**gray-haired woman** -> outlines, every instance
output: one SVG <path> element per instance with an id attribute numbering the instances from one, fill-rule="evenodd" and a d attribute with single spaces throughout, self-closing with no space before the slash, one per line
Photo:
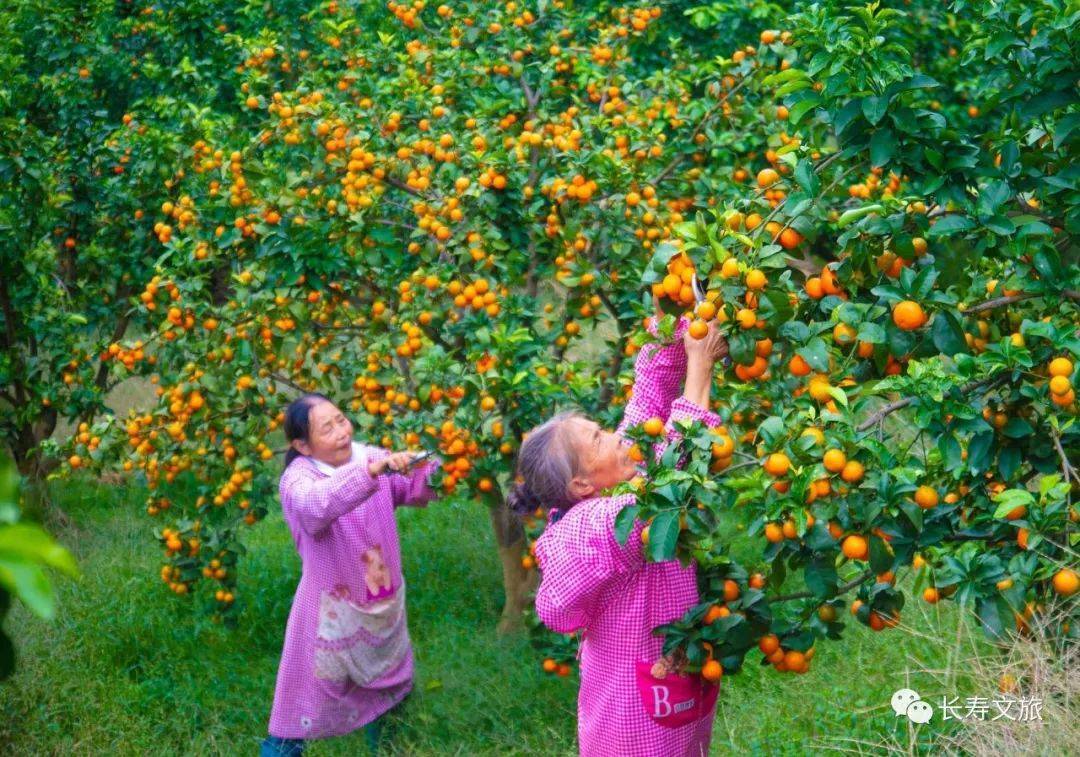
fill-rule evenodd
<path id="1" fill-rule="evenodd" d="M 623 545 L 614 538 L 614 521 L 619 511 L 634 501 L 633 495 L 604 496 L 602 491 L 638 472 L 623 431 L 654 417 L 664 421 L 668 442 L 678 437 L 675 421 L 697 419 L 714 428 L 721 420 L 708 406 L 715 363 L 727 355 L 727 344 L 713 323 L 703 340 L 688 337 L 684 318 L 671 345 L 647 345 L 637 357 L 632 395 L 617 431 L 605 431 L 596 422 L 576 413 L 561 413 L 527 434 L 518 456 L 518 473 L 521 482 L 512 490 L 508 503 L 519 512 L 531 512 L 538 507 L 549 510 L 549 524 L 534 548 L 542 578 L 536 597 L 536 610 L 543 623 L 561 633 L 583 630 L 578 718 L 579 747 L 582 754 L 700 754 L 708 750 L 714 704 L 700 719 L 673 729 L 659 725 L 640 702 L 636 680 L 639 665 L 650 667 L 660 658 L 662 641 L 651 629 L 680 617 L 698 602 L 695 566 L 682 567 L 678 562 L 646 563 L 640 544 L 644 524 L 638 521 Z"/>

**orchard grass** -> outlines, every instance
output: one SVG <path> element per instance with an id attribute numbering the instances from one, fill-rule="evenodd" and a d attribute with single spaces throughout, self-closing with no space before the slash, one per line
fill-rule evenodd
<path id="1" fill-rule="evenodd" d="M 243 606 L 233 631 L 212 624 L 191 601 L 174 598 L 159 581 L 156 556 L 144 548 L 151 520 L 141 512 L 142 492 L 76 479 L 54 492 L 71 521 L 59 536 L 77 555 L 83 575 L 80 581 L 56 580 L 61 610 L 53 623 L 41 621 L 17 606 L 6 623 L 18 642 L 17 674 L 0 687 L 0 747 L 12 754 L 253 754 L 265 732 L 285 624 L 299 572 L 299 560 L 279 511 L 252 530 L 238 592 Z M 417 661 L 416 688 L 388 730 L 392 751 L 410 754 L 574 754 L 577 679 L 545 675 L 524 636 L 499 638 L 494 631 L 503 589 L 487 514 L 479 504 L 452 500 L 434 503 L 427 511 L 400 510 L 410 625 Z M 756 663 L 761 655 L 750 653 L 743 673 L 725 677 L 713 738 L 713 753 L 802 754 L 815 745 L 871 751 L 880 743 L 909 744 L 909 725 L 888 707 L 892 692 L 903 686 L 940 697 L 941 684 L 917 670 L 946 668 L 959 616 L 950 603 L 928 606 L 914 601 L 904 611 L 904 626 L 876 633 L 852 623 L 842 642 L 820 643 L 813 670 L 805 676 L 781 675 Z M 362 733 L 312 744 L 310 755 L 364 754 L 367 750 Z M 920 728 L 914 751 L 927 751 L 940 723 Z M 994 694 L 961 679 L 949 695 Z M 739 553 L 739 531 L 728 531 Z"/>

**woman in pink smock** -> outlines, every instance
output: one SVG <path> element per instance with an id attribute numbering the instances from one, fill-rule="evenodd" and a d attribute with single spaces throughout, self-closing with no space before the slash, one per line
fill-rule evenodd
<path id="1" fill-rule="evenodd" d="M 530 512 L 539 506 L 548 510 L 549 524 L 534 546 L 542 579 L 536 597 L 536 611 L 543 622 L 558 633 L 583 632 L 580 656 L 580 688 L 578 702 L 578 738 L 581 755 L 702 755 L 708 752 L 716 701 L 698 719 L 678 727 L 660 726 L 646 709 L 638 689 L 636 668 L 639 662 L 652 666 L 661 659 L 662 639 L 652 633 L 654 627 L 677 619 L 698 602 L 695 566 L 682 567 L 677 561 L 647 563 L 641 545 L 642 522 L 638 520 L 624 545 L 615 540 L 614 525 L 617 512 L 634 502 L 633 495 L 603 496 L 603 491 L 639 472 L 629 455 L 629 441 L 623 438 L 624 430 L 655 416 L 665 421 L 668 443 L 677 439 L 676 421 L 697 419 L 714 428 L 721 419 L 708 409 L 714 364 L 727 355 L 727 345 L 713 323 L 703 340 L 688 337 L 685 318 L 679 323 L 674 344 L 647 344 L 636 359 L 634 388 L 618 430 L 613 433 L 577 413 L 562 413 L 529 432 L 518 455 L 519 484 L 511 493 L 510 504 L 517 512 Z"/>
<path id="2" fill-rule="evenodd" d="M 377 719 L 396 705 L 412 690 L 413 660 L 405 613 L 405 591 L 394 511 L 400 505 L 422 506 L 436 496 L 426 480 L 439 464 L 434 459 L 410 469 L 413 452 L 394 452 L 353 442 L 353 424 L 323 395 L 308 394 L 293 402 L 286 410 L 284 428 L 290 447 L 280 485 L 283 512 L 302 560 L 302 573 L 288 620 L 269 726 L 270 737 L 263 742 L 261 755 L 299 755 L 305 740 L 346 734 L 374 722 L 367 730 L 370 745 L 377 745 Z"/>

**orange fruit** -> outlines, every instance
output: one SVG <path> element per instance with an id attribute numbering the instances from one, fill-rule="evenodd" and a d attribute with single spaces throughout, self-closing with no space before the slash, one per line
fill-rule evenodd
<path id="1" fill-rule="evenodd" d="M 664 423 L 659 417 L 653 417 L 644 422 L 643 428 L 646 434 L 653 436 L 661 436 L 664 432 Z"/>
<path id="2" fill-rule="evenodd" d="M 729 579 L 725 579 L 724 584 L 724 599 L 728 602 L 733 601 L 739 597 L 740 593 L 740 587 L 736 581 Z"/>
<path id="3" fill-rule="evenodd" d="M 893 308 L 892 315 L 893 321 L 899 329 L 908 331 L 915 330 L 923 326 L 927 322 L 927 317 L 921 306 L 916 302 L 910 300 L 906 300 L 899 303 Z"/>
<path id="4" fill-rule="evenodd" d="M 695 339 L 703 339 L 708 333 L 708 325 L 704 320 L 696 319 L 689 324 L 688 332 L 691 337 Z"/>
<path id="5" fill-rule="evenodd" d="M 552 658 L 548 658 L 543 660 L 542 667 L 545 672 L 550 673 L 555 673 L 558 668 L 558 664 Z"/>
<path id="6" fill-rule="evenodd" d="M 710 659 L 702 667 L 701 674 L 703 678 L 713 683 L 719 682 L 722 678 L 723 670 L 721 665 L 718 661 Z"/>
<path id="7" fill-rule="evenodd" d="M 754 310 L 747 308 L 741 308 L 736 315 L 736 319 L 742 329 L 749 329 L 754 327 L 757 322 L 757 315 Z"/>
<path id="8" fill-rule="evenodd" d="M 840 345 L 849 345 L 856 340 L 857 332 L 855 328 L 847 324 L 839 323 L 833 328 L 833 337 L 835 342 Z"/>
<path id="9" fill-rule="evenodd" d="M 1065 395 L 1072 389 L 1069 377 L 1059 375 L 1051 377 L 1049 384 L 1050 392 L 1055 395 Z"/>
<path id="10" fill-rule="evenodd" d="M 857 483 L 863 478 L 865 471 L 864 465 L 857 461 L 851 460 L 845 464 L 841 472 L 841 479 L 848 483 Z"/>
<path id="11" fill-rule="evenodd" d="M 781 526 L 773 521 L 765 525 L 764 533 L 767 540 L 771 543 L 777 543 L 783 541 L 784 537 L 783 531 Z"/>
<path id="12" fill-rule="evenodd" d="M 1070 596 L 1076 593 L 1080 586 L 1080 578 L 1074 570 L 1067 568 L 1062 568 L 1053 576 L 1052 583 L 1054 590 L 1061 596 Z"/>
<path id="13" fill-rule="evenodd" d="M 757 175 L 757 182 L 759 187 L 766 188 L 771 186 L 777 182 L 780 177 L 776 170 L 769 168 L 764 168 Z"/>
<path id="14" fill-rule="evenodd" d="M 703 321 L 707 321 L 711 320 L 715 317 L 717 310 L 716 306 L 713 302 L 705 301 L 698 304 L 695 310 L 697 317 Z"/>
<path id="15" fill-rule="evenodd" d="M 919 486 L 914 495 L 915 502 L 923 509 L 930 509 L 936 506 L 939 502 L 939 494 L 934 488 L 924 485 Z"/>
<path id="16" fill-rule="evenodd" d="M 934 604 L 938 602 L 940 597 L 938 590 L 934 587 L 927 587 L 922 594 L 923 598 L 927 603 Z"/>
<path id="17" fill-rule="evenodd" d="M 847 459 L 845 454 L 842 450 L 833 448 L 827 451 L 823 457 L 823 464 L 826 470 L 832 473 L 836 473 L 841 472 L 847 463 Z"/>
<path id="18" fill-rule="evenodd" d="M 722 263 L 720 274 L 722 278 L 733 278 L 739 276 L 739 268 L 737 260 L 733 257 L 729 257 Z"/>
<path id="19" fill-rule="evenodd" d="M 823 605 L 819 607 L 817 612 L 819 619 L 827 623 L 834 622 L 836 618 L 836 608 L 830 605 Z"/>
<path id="20" fill-rule="evenodd" d="M 790 468 L 790 459 L 783 453 L 771 453 L 765 461 L 764 467 L 766 472 L 775 477 L 779 477 L 785 475 Z"/>
<path id="21" fill-rule="evenodd" d="M 748 582 L 749 588 L 760 589 L 764 588 L 766 580 L 764 575 L 760 573 L 755 573 L 750 576 Z"/>
<path id="22" fill-rule="evenodd" d="M 867 559 L 869 551 L 868 542 L 864 536 L 852 534 L 844 538 L 842 545 L 842 552 L 845 557 L 854 560 L 863 560 Z"/>
<path id="23" fill-rule="evenodd" d="M 782 526 L 782 532 L 785 539 L 795 539 L 798 537 L 797 526 L 793 520 L 786 520 Z"/>
<path id="24" fill-rule="evenodd" d="M 713 604 L 708 610 L 703 620 L 704 625 L 710 625 L 718 619 L 730 614 L 726 607 L 718 604 Z"/>
<path id="25" fill-rule="evenodd" d="M 785 653 L 784 662 L 789 670 L 797 670 L 802 667 L 806 660 L 804 653 L 797 650 L 787 650 Z"/>
<path id="26" fill-rule="evenodd" d="M 1022 549 L 1026 550 L 1028 547 L 1028 541 L 1029 533 L 1028 529 L 1024 528 L 1019 528 L 1017 535 L 1017 540 L 1018 546 Z"/>
<path id="27" fill-rule="evenodd" d="M 767 277 L 760 269 L 753 269 L 746 274 L 746 286 L 752 290 L 763 290 L 767 282 Z"/>
<path id="28" fill-rule="evenodd" d="M 810 365 L 800 356 L 796 354 L 790 359 L 788 366 L 789 371 L 792 375 L 801 377 L 808 375 L 811 371 Z"/>
<path id="29" fill-rule="evenodd" d="M 1073 371 L 1073 363 L 1067 358 L 1063 357 L 1059 357 L 1052 360 L 1049 365 L 1049 373 L 1052 377 L 1061 376 L 1069 377 Z"/>
<path id="30" fill-rule="evenodd" d="M 759 639 L 759 648 L 764 655 L 768 656 L 773 654 L 781 646 L 778 637 L 774 634 L 767 634 Z"/>
<path id="31" fill-rule="evenodd" d="M 809 297 L 816 300 L 824 297 L 825 293 L 823 287 L 821 277 L 809 277 L 805 283 L 805 291 Z"/>
<path id="32" fill-rule="evenodd" d="M 784 249 L 791 250 L 798 246 L 803 241 L 803 237 L 795 230 L 789 227 L 784 229 L 781 233 L 779 238 L 779 242 Z"/>

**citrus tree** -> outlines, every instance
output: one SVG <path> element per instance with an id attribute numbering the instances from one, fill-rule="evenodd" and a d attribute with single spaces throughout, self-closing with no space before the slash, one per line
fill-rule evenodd
<path id="1" fill-rule="evenodd" d="M 166 558 L 160 577 L 178 595 L 200 588 L 208 610 L 227 616 L 234 609 L 242 530 L 260 520 L 275 500 L 274 442 L 284 404 L 302 391 L 324 390 L 352 412 L 363 435 L 387 446 L 427 446 L 443 456 L 442 489 L 478 497 L 490 505 L 508 587 L 504 624 L 518 623 L 525 593 L 521 526 L 502 505 L 501 495 L 520 434 L 565 401 L 599 410 L 622 400 L 617 377 L 634 346 L 628 337 L 647 308 L 639 283 L 641 270 L 693 203 L 709 203 L 704 182 L 664 199 L 656 187 L 704 159 L 702 130 L 722 115 L 724 96 L 704 90 L 698 66 L 654 52 L 681 20 L 654 6 L 456 5 L 329 3 L 262 14 L 260 5 L 235 4 L 218 17 L 212 4 L 98 11 L 101 62 L 75 69 L 62 80 L 94 97 L 115 80 L 117 103 L 80 133 L 103 146 L 86 172 L 97 181 L 84 204 L 48 187 L 56 218 L 84 210 L 88 241 L 71 247 L 33 235 L 45 270 L 61 265 L 65 249 L 81 250 L 78 285 L 67 290 L 46 275 L 18 294 L 16 314 L 47 289 L 57 299 L 55 333 L 45 341 L 31 320 L 11 319 L 25 344 L 41 343 L 65 357 L 62 386 L 45 378 L 47 360 L 25 361 L 19 384 L 36 402 L 12 393 L 11 419 L 33 428 L 48 406 L 80 424 L 69 444 L 41 445 L 53 427 L 41 427 L 27 446 L 66 460 L 62 470 L 119 468 L 142 477 L 150 489 L 146 507 Z M 149 378 L 157 399 L 123 419 L 106 412 L 107 389 L 134 376 Z M 119 249 L 123 275 L 100 286 L 90 261 L 102 262 Z M 600 328 L 605 338 L 575 353 L 574 345 Z M 29 12 L 19 20 L 30 38 L 38 18 Z M 21 57 L 31 70 L 44 66 L 27 47 Z M 47 162 L 40 174 L 50 181 L 62 169 Z M 126 74 L 95 80 L 114 67 Z M 190 90 L 169 83 L 177 73 Z"/>
<path id="2" fill-rule="evenodd" d="M 1077 65 L 1067 35 L 1076 18 L 1061 4 L 1005 4 L 905 5 L 905 10 L 815 5 L 784 21 L 788 31 L 761 29 L 757 47 L 732 50 L 721 62 L 720 88 L 742 88 L 729 117 L 740 129 L 707 136 L 709 170 L 730 174 L 721 203 L 674 228 L 681 243 L 660 251 L 642 279 L 674 314 L 691 318 L 691 334 L 715 319 L 726 329 L 735 366 L 715 392 L 724 424 L 720 429 L 693 428 L 645 473 L 615 490 L 637 494 L 615 523 L 623 542 L 638 519 L 648 522 L 641 538 L 648 559 L 697 561 L 701 603 L 661 629 L 665 649 L 711 680 L 739 669 L 752 649 L 779 671 L 806 673 L 818 639 L 840 637 L 846 613 L 877 632 L 900 623 L 906 597 L 896 580 L 911 569 L 923 602 L 956 601 L 975 612 L 986 634 L 999 640 L 1043 617 L 1066 642 L 1076 639 L 1078 445 L 1075 394 L 1080 269 L 1076 261 Z M 689 309 L 678 291 L 690 273 L 709 280 L 706 300 Z M 732 556 L 731 526 L 761 545 L 753 561 Z M 546 669 L 557 672 L 573 649 L 540 639 Z M 642 427 L 634 437 L 645 451 L 657 440 Z"/>

